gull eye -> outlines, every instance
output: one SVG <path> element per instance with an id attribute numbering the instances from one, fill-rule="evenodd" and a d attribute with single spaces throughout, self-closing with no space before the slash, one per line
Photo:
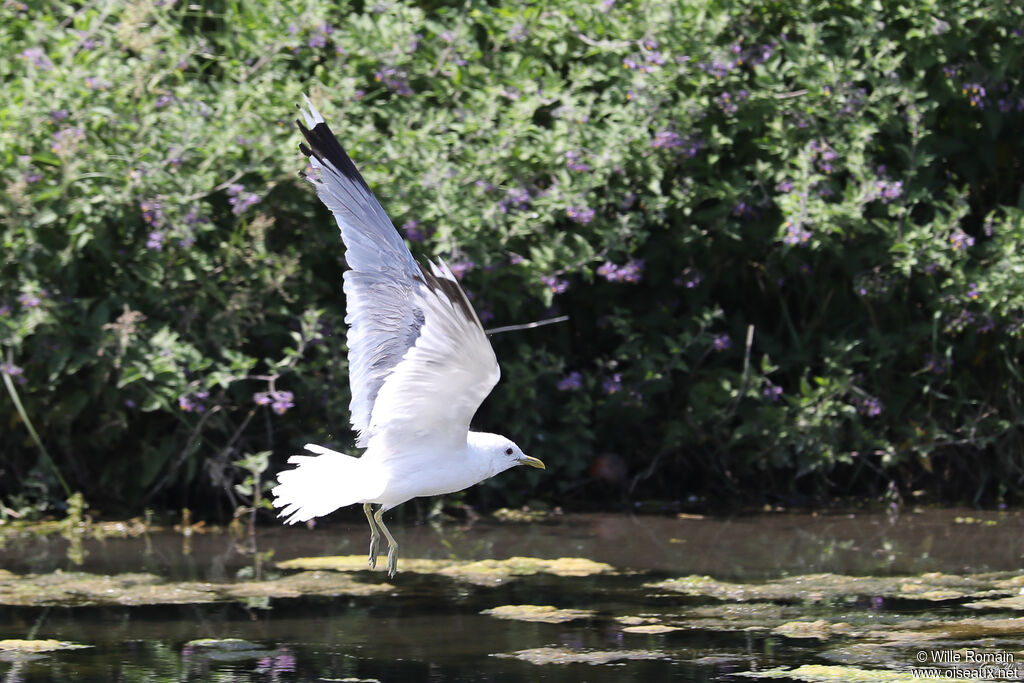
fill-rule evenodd
<path id="1" fill-rule="evenodd" d="M 512 455 L 513 453 L 513 449 L 510 447 L 506 449 L 505 453 L 508 455 Z"/>

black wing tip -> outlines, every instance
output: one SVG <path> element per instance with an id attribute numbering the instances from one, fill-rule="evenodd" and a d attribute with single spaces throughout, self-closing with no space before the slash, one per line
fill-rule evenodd
<path id="1" fill-rule="evenodd" d="M 428 288 L 450 301 L 452 305 L 460 310 L 467 320 L 473 321 L 482 329 L 477 316 L 460 285 L 456 282 L 445 277 L 439 277 L 421 264 L 417 263 L 422 277 L 421 279 Z"/>
<path id="2" fill-rule="evenodd" d="M 328 126 L 325 121 L 320 121 L 310 129 L 305 126 L 301 121 L 296 120 L 296 125 L 307 142 L 299 145 L 300 152 L 308 158 L 313 157 L 319 161 L 328 163 L 338 170 L 345 177 L 370 192 L 370 188 L 359 172 L 354 163 Z"/>

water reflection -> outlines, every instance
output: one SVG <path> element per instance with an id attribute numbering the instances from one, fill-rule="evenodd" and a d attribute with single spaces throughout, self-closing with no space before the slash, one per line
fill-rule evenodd
<path id="1" fill-rule="evenodd" d="M 780 514 L 725 518 L 606 515 L 569 515 L 527 523 L 503 523 L 487 518 L 442 525 L 407 524 L 401 531 L 407 557 L 472 560 L 521 556 L 545 558 L 584 557 L 622 569 L 618 575 L 585 577 L 523 576 L 485 587 L 434 574 L 399 573 L 378 595 L 251 599 L 225 603 L 146 606 L 0 607 L 0 640 L 42 638 L 88 645 L 89 649 L 32 653 L 0 650 L 0 672 L 6 681 L 86 680 L 308 680 L 351 677 L 385 680 L 708 680 L 735 672 L 799 663 L 849 661 L 859 651 L 867 664 L 878 645 L 865 633 L 885 633 L 885 664 L 897 669 L 905 656 L 899 629 L 910 618 L 919 630 L 959 620 L 960 638 L 984 638 L 987 629 L 1012 629 L 1016 611 L 969 608 L 960 601 L 929 592 L 932 603 L 889 592 L 807 601 L 784 596 L 745 602 L 651 588 L 663 579 L 701 574 L 736 583 L 824 572 L 878 577 L 939 572 L 962 574 L 1018 569 L 1023 550 L 1022 516 L 1015 512 L 930 511 L 891 519 L 884 514 Z M 69 557 L 72 539 L 58 536 L 6 538 L 0 553 L 0 569 L 18 573 L 63 571 L 108 574 L 146 572 L 170 579 L 222 583 L 287 574 L 273 563 L 297 557 L 365 554 L 365 520 L 355 515 L 313 529 L 276 526 L 214 534 L 191 523 L 138 538 L 80 538 Z M 580 610 L 583 616 L 561 624 L 498 619 L 482 611 L 515 605 Z M 383 572 L 353 574 L 357 582 L 384 583 Z M 623 658 L 615 664 L 564 663 L 592 659 Z M 564 658 L 557 664 L 530 663 L 540 657 Z M 1013 577 L 992 585 L 1015 586 Z M 629 628 L 662 624 L 663 629 Z"/>
<path id="2" fill-rule="evenodd" d="M 458 524 L 393 524 L 401 530 L 408 557 L 471 559 L 505 558 L 517 555 L 543 557 L 580 556 L 622 567 L 659 572 L 711 574 L 721 578 L 752 578 L 825 571 L 856 574 L 935 571 L 968 572 L 1017 568 L 1024 553 L 1024 517 L 1017 511 L 979 513 L 975 511 L 939 510 L 899 516 L 892 524 L 885 514 L 779 514 L 722 518 L 687 518 L 599 514 L 571 515 L 525 524 L 505 523 L 486 518 Z M 206 533 L 190 524 L 191 535 L 168 530 L 133 538 L 77 538 L 72 560 L 68 560 L 69 539 L 57 536 L 8 538 L 0 551 L 0 567 L 19 572 L 46 572 L 58 569 L 100 572 L 148 571 L 176 579 L 228 581 L 244 566 L 259 575 L 271 553 L 274 560 L 313 555 L 341 555 L 365 553 L 365 521 L 360 514 L 343 517 L 314 529 L 273 525 L 260 528 L 254 540 L 243 526 L 238 534 Z"/>

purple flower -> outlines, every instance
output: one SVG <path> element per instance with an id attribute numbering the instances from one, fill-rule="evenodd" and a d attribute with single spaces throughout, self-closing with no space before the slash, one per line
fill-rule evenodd
<path id="1" fill-rule="evenodd" d="M 524 262 L 524 257 L 517 253 L 512 252 L 514 253 L 510 253 L 509 259 L 510 265 L 518 265 Z"/>
<path id="2" fill-rule="evenodd" d="M 170 105 L 173 101 L 173 97 L 166 94 L 162 94 L 156 99 L 154 103 L 154 107 L 159 109 L 164 108 Z"/>
<path id="3" fill-rule="evenodd" d="M 0 371 L 12 377 L 16 377 L 23 374 L 23 369 L 9 361 L 6 361 L 0 364 Z"/>
<path id="4" fill-rule="evenodd" d="M 528 36 L 524 26 L 520 23 L 515 23 L 506 36 L 512 42 L 521 42 Z"/>
<path id="5" fill-rule="evenodd" d="M 179 408 L 185 412 L 194 412 L 201 413 L 205 411 L 207 406 L 203 403 L 209 396 L 209 391 L 203 390 L 194 393 L 190 395 L 186 394 L 181 395 L 178 400 Z"/>
<path id="6" fill-rule="evenodd" d="M 55 122 L 69 118 L 69 111 L 62 109 L 59 110 L 54 110 L 49 113 L 51 120 Z"/>
<path id="7" fill-rule="evenodd" d="M 713 100 L 721 109 L 726 115 L 734 115 L 738 109 L 738 107 L 733 100 L 733 97 L 727 92 L 723 92 Z"/>
<path id="8" fill-rule="evenodd" d="M 54 67 L 53 63 L 42 48 L 36 47 L 32 47 L 26 49 L 19 54 L 21 58 L 25 59 L 31 63 L 36 67 L 44 71 L 51 71 Z"/>
<path id="9" fill-rule="evenodd" d="M 471 260 L 466 259 L 458 261 L 449 264 L 449 267 L 452 273 L 457 279 L 461 280 L 465 274 L 474 268 L 476 264 Z"/>
<path id="10" fill-rule="evenodd" d="M 724 351 L 732 347 L 732 341 L 730 337 L 727 333 L 723 333 L 714 337 L 712 341 L 712 348 L 716 351 Z"/>
<path id="11" fill-rule="evenodd" d="M 735 62 L 723 62 L 716 59 L 710 64 L 702 62 L 697 63 L 697 67 L 718 79 L 722 78 L 737 65 Z"/>
<path id="12" fill-rule="evenodd" d="M 975 238 L 967 234 L 962 230 L 958 228 L 950 235 L 949 240 L 955 251 L 964 251 L 975 244 Z"/>
<path id="13" fill-rule="evenodd" d="M 511 209 L 522 210 L 528 207 L 532 199 L 529 191 L 522 188 L 512 188 L 507 191 L 506 196 L 498 202 L 498 208 L 502 213 L 506 213 Z"/>
<path id="14" fill-rule="evenodd" d="M 664 52 L 651 49 L 653 50 L 645 54 L 645 58 L 647 62 L 658 67 L 664 65 L 667 60 L 667 58 Z"/>
<path id="15" fill-rule="evenodd" d="M 250 207 L 260 202 L 261 198 L 258 194 L 246 192 L 244 186 L 239 184 L 233 184 L 226 189 L 229 196 L 229 203 L 232 207 L 233 214 L 239 215 L 245 211 Z"/>
<path id="16" fill-rule="evenodd" d="M 580 388 L 582 384 L 582 376 L 580 372 L 576 371 L 572 371 L 558 382 L 557 387 L 558 391 L 565 391 L 574 390 Z"/>
<path id="17" fill-rule="evenodd" d="M 783 242 L 788 245 L 797 245 L 806 243 L 811 238 L 811 233 L 800 225 L 796 225 L 787 220 L 784 224 L 786 230 L 786 234 L 783 238 Z"/>
<path id="18" fill-rule="evenodd" d="M 778 386 L 769 384 L 769 385 L 765 387 L 763 391 L 763 395 L 769 400 L 774 402 L 778 400 L 781 396 L 783 392 L 782 388 Z"/>
<path id="19" fill-rule="evenodd" d="M 975 283 L 970 283 L 966 294 L 967 298 L 971 300 L 976 300 L 979 298 L 979 294 L 978 285 Z"/>
<path id="20" fill-rule="evenodd" d="M 610 377 L 604 379 L 602 383 L 602 388 L 605 394 L 610 395 L 614 394 L 622 390 L 621 373 L 615 373 Z"/>
<path id="21" fill-rule="evenodd" d="M 387 89 L 400 95 L 412 95 L 413 92 L 408 83 L 408 78 L 404 73 L 393 67 L 388 66 L 380 69 L 375 73 L 375 79 L 383 84 Z"/>
<path id="22" fill-rule="evenodd" d="M 140 206 L 144 222 L 154 227 L 159 227 L 163 225 L 165 221 L 162 210 L 162 206 L 160 202 L 152 200 L 142 200 Z"/>
<path id="23" fill-rule="evenodd" d="M 929 353 L 924 356 L 925 363 L 924 370 L 936 375 L 943 374 L 949 370 L 953 364 L 953 360 L 944 356 L 940 356 Z"/>
<path id="24" fill-rule="evenodd" d="M 92 90 L 104 91 L 110 88 L 110 83 L 95 77 L 86 77 L 84 80 L 86 87 Z"/>
<path id="25" fill-rule="evenodd" d="M 540 279 L 543 284 L 551 291 L 555 294 L 560 294 L 565 292 L 568 288 L 569 284 L 567 280 L 557 278 L 556 276 L 541 276 Z"/>
<path id="26" fill-rule="evenodd" d="M 412 219 L 402 225 L 402 230 L 406 233 L 407 239 L 412 242 L 420 243 L 425 241 L 427 238 L 427 233 L 418 229 L 419 221 Z"/>
<path id="27" fill-rule="evenodd" d="M 286 391 L 275 391 L 271 393 L 272 401 L 271 408 L 277 415 L 283 415 L 286 411 L 294 406 L 292 392 Z"/>
<path id="28" fill-rule="evenodd" d="M 681 147 L 683 143 L 682 137 L 676 132 L 669 130 L 664 130 L 656 133 L 651 143 L 651 147 L 657 149 L 668 149 Z"/>
<path id="29" fill-rule="evenodd" d="M 740 218 L 753 218 L 755 219 L 759 217 L 759 211 L 755 208 L 750 206 L 745 202 L 740 201 L 734 206 L 731 212 L 732 216 Z"/>
<path id="30" fill-rule="evenodd" d="M 154 231 L 149 233 L 147 242 L 146 243 L 146 247 L 151 250 L 161 252 L 163 249 L 165 238 L 165 233 L 161 231 Z"/>
<path id="31" fill-rule="evenodd" d="M 26 309 L 30 309 L 38 307 L 41 302 L 41 298 L 35 294 L 24 293 L 18 296 L 19 303 Z"/>
<path id="32" fill-rule="evenodd" d="M 700 138 L 690 137 L 685 137 L 680 140 L 681 153 L 688 158 L 694 158 L 706 146 L 706 142 Z"/>
<path id="33" fill-rule="evenodd" d="M 985 109 L 986 89 L 979 83 L 965 83 L 962 87 L 962 94 L 967 95 L 971 106 L 980 109 Z"/>
<path id="34" fill-rule="evenodd" d="M 595 210 L 586 206 L 572 206 L 566 209 L 566 213 L 569 218 L 578 223 L 585 225 L 592 221 L 595 216 Z"/>
<path id="35" fill-rule="evenodd" d="M 609 12 L 614 6 L 617 0 L 602 0 L 601 4 L 600 2 L 601 11 L 605 13 Z"/>
<path id="36" fill-rule="evenodd" d="M 78 127 L 64 128 L 53 133 L 53 141 L 51 144 L 51 150 L 55 153 L 59 154 L 64 153 L 72 154 L 79 142 L 81 142 L 85 137 L 83 128 Z"/>
<path id="37" fill-rule="evenodd" d="M 564 154 L 567 162 L 567 167 L 570 171 L 581 172 L 586 172 L 591 170 L 589 165 L 581 160 L 582 154 L 577 151 L 569 151 Z"/>
<path id="38" fill-rule="evenodd" d="M 288 391 L 270 391 L 268 392 L 258 392 L 253 395 L 254 402 L 258 405 L 264 406 L 269 405 L 276 414 L 281 415 L 294 406 L 293 397 L 293 393 Z"/>
<path id="39" fill-rule="evenodd" d="M 903 185 L 902 181 L 894 181 L 887 178 L 879 178 L 875 183 L 872 193 L 870 193 L 869 199 L 879 199 L 884 203 L 888 204 L 902 196 L 903 190 Z"/>
<path id="40" fill-rule="evenodd" d="M 752 65 L 759 65 L 768 61 L 773 55 L 777 44 L 774 41 L 760 46 L 755 46 L 752 50 L 748 60 Z"/>
<path id="41" fill-rule="evenodd" d="M 698 270 L 689 266 L 679 275 L 674 278 L 673 283 L 678 286 L 683 286 L 688 289 L 694 289 L 703 281 L 703 274 Z"/>
<path id="42" fill-rule="evenodd" d="M 878 399 L 871 397 L 866 397 L 855 402 L 855 406 L 858 413 L 865 415 L 868 417 L 876 417 L 882 413 L 882 405 Z"/>
<path id="43" fill-rule="evenodd" d="M 12 311 L 11 305 L 6 304 L 2 304 L 0 307 L 0 316 L 9 316 Z"/>
<path id="44" fill-rule="evenodd" d="M 597 270 L 597 274 L 604 278 L 610 282 L 618 282 L 637 283 L 642 279 L 645 262 L 643 259 L 633 259 L 620 266 L 611 262 L 607 262 L 603 264 Z"/>

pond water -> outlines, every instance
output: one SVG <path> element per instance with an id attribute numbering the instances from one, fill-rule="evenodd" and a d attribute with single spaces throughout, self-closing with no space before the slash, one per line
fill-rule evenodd
<path id="1" fill-rule="evenodd" d="M 301 680 L 574 681 L 751 680 L 760 677 L 805 681 L 871 680 L 900 681 L 930 675 L 1020 679 L 1024 671 L 1024 521 L 1022 513 L 937 510 L 900 514 L 771 514 L 726 518 L 638 515 L 570 514 L 529 521 L 480 520 L 429 525 L 390 523 L 403 551 L 395 578 L 365 568 L 368 529 L 360 513 L 312 528 L 269 526 L 257 529 L 256 545 L 225 531 L 190 534 L 158 529 L 136 537 L 44 536 L 0 532 L 0 674 L 4 681 L 282 681 Z"/>

